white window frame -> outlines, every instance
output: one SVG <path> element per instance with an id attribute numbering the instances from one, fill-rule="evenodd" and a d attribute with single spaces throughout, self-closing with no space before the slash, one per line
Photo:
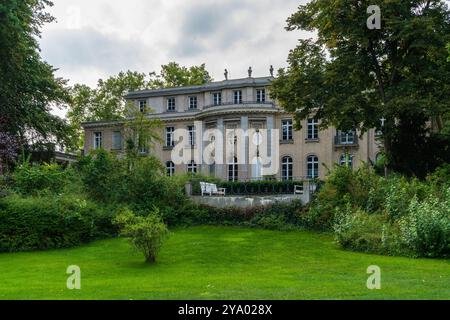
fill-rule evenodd
<path id="1" fill-rule="evenodd" d="M 196 96 L 190 96 L 189 99 L 189 110 L 194 110 L 198 109 L 198 97 Z"/>
<path id="2" fill-rule="evenodd" d="M 319 160 L 318 156 L 314 155 L 309 155 L 307 158 L 307 176 L 309 179 L 313 179 L 319 177 Z"/>
<path id="3" fill-rule="evenodd" d="M 213 95 L 213 105 L 216 106 L 220 106 L 222 103 L 222 93 L 220 92 L 214 92 Z"/>
<path id="4" fill-rule="evenodd" d="M 233 98 L 234 104 L 241 104 L 243 103 L 242 94 L 242 90 L 237 90 L 233 91 Z"/>
<path id="5" fill-rule="evenodd" d="M 121 150 L 122 148 L 122 135 L 121 131 L 113 131 L 112 134 L 112 149 L 115 150 Z M 118 138 L 118 142 L 117 140 Z"/>
<path id="6" fill-rule="evenodd" d="M 351 131 L 338 131 L 338 133 L 339 143 L 342 145 L 350 145 L 355 144 L 355 142 L 356 132 L 353 130 L 349 130 Z"/>
<path id="7" fill-rule="evenodd" d="M 176 101 L 175 97 L 171 97 L 167 98 L 167 110 L 168 112 L 172 112 L 176 111 Z"/>
<path id="8" fill-rule="evenodd" d="M 282 177 L 281 177 L 283 181 L 289 181 L 293 180 L 293 161 L 292 157 L 288 156 L 286 156 L 282 158 Z"/>
<path id="9" fill-rule="evenodd" d="M 171 161 L 167 161 L 166 164 L 166 172 L 167 176 L 171 177 L 174 176 L 175 172 L 175 164 Z"/>
<path id="10" fill-rule="evenodd" d="M 146 111 L 147 105 L 147 101 L 145 100 L 139 100 L 139 110 L 142 114 L 143 113 Z"/>
<path id="11" fill-rule="evenodd" d="M 340 156 L 339 165 L 344 166 L 346 166 L 347 165 L 346 160 L 346 155 L 345 153 Z M 349 166 L 347 167 L 352 168 L 353 168 L 353 158 L 354 158 L 353 154 L 349 154 Z"/>
<path id="12" fill-rule="evenodd" d="M 197 165 L 194 160 L 190 160 L 192 161 L 187 165 L 187 172 L 193 174 L 197 173 Z"/>
<path id="13" fill-rule="evenodd" d="M 233 182 L 238 181 L 239 173 L 239 167 L 237 157 L 234 157 L 233 159 L 233 163 L 228 164 L 228 181 Z"/>
<path id="14" fill-rule="evenodd" d="M 190 125 L 192 126 L 188 126 L 188 137 L 189 145 L 191 146 L 195 146 L 196 144 L 196 129 L 194 125 Z"/>
<path id="15" fill-rule="evenodd" d="M 103 141 L 102 136 L 103 136 L 102 132 L 94 132 L 93 139 L 94 139 L 93 144 L 95 150 L 102 148 Z"/>
<path id="16" fill-rule="evenodd" d="M 291 119 L 286 119 L 282 120 L 282 140 L 285 141 L 289 141 L 293 140 L 293 120 Z"/>
<path id="17" fill-rule="evenodd" d="M 165 133 L 165 146 L 168 147 L 174 147 L 175 143 L 174 138 L 175 127 L 171 126 L 167 127 L 166 126 Z"/>
<path id="18" fill-rule="evenodd" d="M 266 101 L 266 89 L 262 88 L 256 90 L 256 101 L 259 103 L 265 103 Z"/>
<path id="19" fill-rule="evenodd" d="M 319 121 L 313 118 L 307 120 L 307 140 L 315 140 L 319 139 L 319 131 L 318 129 Z"/>

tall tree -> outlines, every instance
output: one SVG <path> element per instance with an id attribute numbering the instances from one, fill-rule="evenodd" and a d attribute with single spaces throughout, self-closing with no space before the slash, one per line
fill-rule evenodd
<path id="1" fill-rule="evenodd" d="M 43 25 L 54 20 L 52 16 L 45 12 L 46 7 L 53 5 L 49 0 L 3 0 L 0 4 L 0 114 L 5 120 L 0 130 L 19 140 L 21 144 L 37 145 L 52 142 L 67 146 L 70 142 L 70 128 L 64 120 L 51 113 L 53 107 L 61 106 L 67 102 L 68 97 L 65 80 L 55 77 L 54 73 L 55 69 L 41 59 L 37 40 L 40 36 L 40 31 Z"/>
<path id="2" fill-rule="evenodd" d="M 88 86 L 80 84 L 74 85 L 70 90 L 71 99 L 69 105 L 67 116 L 73 130 L 77 133 L 75 138 L 77 146 L 81 148 L 83 144 L 81 123 L 86 121 L 115 120 L 124 118 L 128 109 L 124 97 L 126 93 L 139 90 L 194 85 L 200 85 L 212 80 L 204 64 L 197 66 L 185 67 L 173 62 L 166 65 L 162 65 L 160 74 L 152 72 L 147 76 L 146 74 L 132 71 L 122 72 L 105 80 L 100 79 L 95 90 Z"/>
<path id="3" fill-rule="evenodd" d="M 201 64 L 200 66 L 192 66 L 188 68 L 180 65 L 174 61 L 169 63 L 161 66 L 161 71 L 159 75 L 154 72 L 150 73 L 151 78 L 149 82 L 149 88 L 155 89 L 162 88 L 175 87 L 195 85 L 201 85 L 212 81 L 213 80 L 206 68 L 205 64 Z"/>
<path id="4" fill-rule="evenodd" d="M 160 130 L 163 125 L 162 121 L 159 119 L 148 119 L 147 114 L 154 111 L 147 106 L 145 112 L 141 112 L 141 110 L 132 103 L 129 104 L 129 113 L 131 117 L 125 121 L 125 133 L 126 155 L 129 163 L 129 167 L 132 168 L 135 162 L 144 149 L 149 154 L 150 149 L 154 147 L 156 143 L 160 143 L 163 141 Z"/>
<path id="5" fill-rule="evenodd" d="M 371 128 L 377 128 L 383 131 L 383 139 L 385 143 L 385 152 L 393 169 L 412 175 L 422 176 L 442 161 L 446 161 L 450 152 L 448 141 L 440 136 L 437 142 L 430 135 L 428 120 L 441 118 L 449 114 L 450 64 L 446 62 L 447 55 L 446 46 L 450 39 L 449 9 L 443 0 L 382 0 L 376 1 L 381 10 L 381 29 L 369 29 L 366 22 L 369 17 L 367 10 L 374 1 L 364 0 L 313 0 L 298 9 L 288 20 L 287 30 L 302 30 L 316 32 L 317 36 L 314 40 L 300 40 L 298 46 L 290 52 L 288 59 L 289 68 L 279 70 L 279 76 L 273 83 L 273 95 L 287 111 L 294 112 L 297 120 L 304 119 L 314 114 L 322 120 L 322 126 L 334 125 L 341 129 L 358 128 L 363 132 Z M 442 151 L 438 154 L 430 154 L 434 149 L 428 148 L 432 142 L 441 143 Z M 442 129 L 437 120 L 437 131 Z"/>

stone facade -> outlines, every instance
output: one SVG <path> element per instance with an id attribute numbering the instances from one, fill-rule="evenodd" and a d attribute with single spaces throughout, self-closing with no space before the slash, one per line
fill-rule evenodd
<path id="1" fill-rule="evenodd" d="M 185 129 L 194 125 L 198 137 L 207 129 L 218 129 L 225 133 L 227 129 L 256 129 L 279 130 L 279 154 L 272 157 L 278 157 L 280 166 L 276 174 L 277 178 L 300 178 L 317 176 L 323 179 L 326 173 L 326 167 L 331 168 L 334 163 L 349 162 L 351 157 L 351 165 L 355 168 L 364 163 L 375 162 L 380 146 L 376 138 L 375 130 L 370 130 L 362 135 L 341 133 L 333 127 L 316 131 L 317 121 L 312 119 L 303 121 L 301 131 L 290 130 L 293 119 L 292 115 L 283 111 L 270 97 L 270 83 L 272 77 L 227 80 L 198 86 L 133 92 L 124 97 L 135 104 L 136 108 L 147 106 L 155 111 L 147 116 L 161 119 L 165 125 L 161 136 L 166 140 L 166 128 Z M 88 153 L 97 146 L 120 153 L 124 146 L 124 125 L 120 120 L 110 122 L 94 122 L 84 123 L 85 137 L 84 152 Z M 228 180 L 237 178 L 241 180 L 263 178 L 255 173 L 255 165 L 251 163 L 247 141 L 242 150 L 246 157 L 246 163 L 233 168 L 224 158 L 224 165 L 211 165 L 196 163 L 196 171 Z M 164 143 L 151 150 L 164 164 L 171 165 L 173 147 Z M 201 153 L 205 147 L 205 142 L 199 142 L 201 138 L 197 138 L 192 150 Z M 188 171 L 188 164 L 175 165 L 175 173 L 184 173 Z M 223 145 L 225 149 L 226 142 L 224 137 Z"/>

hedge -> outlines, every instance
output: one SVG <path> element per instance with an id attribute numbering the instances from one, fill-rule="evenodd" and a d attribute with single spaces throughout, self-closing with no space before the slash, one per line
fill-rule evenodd
<path id="1" fill-rule="evenodd" d="M 100 209 L 96 204 L 72 196 L 60 197 L 23 197 L 12 195 L 0 199 L 0 252 L 10 252 L 34 250 L 42 250 L 77 246 L 83 243 L 115 234 L 115 229 L 111 223 L 112 212 L 105 209 Z"/>

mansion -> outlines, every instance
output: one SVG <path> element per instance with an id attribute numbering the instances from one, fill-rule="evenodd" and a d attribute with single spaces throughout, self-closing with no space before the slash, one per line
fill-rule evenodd
<path id="1" fill-rule="evenodd" d="M 202 85 L 130 92 L 124 97 L 128 102 L 132 102 L 139 111 L 145 112 L 147 117 L 160 119 L 163 123 L 161 135 L 163 143 L 158 143 L 150 152 L 160 158 L 167 170 L 168 175 L 187 173 L 200 173 L 231 181 L 240 180 L 258 180 L 267 175 L 282 180 L 323 178 L 327 172 L 326 167 L 331 168 L 336 163 L 356 167 L 362 164 L 375 162 L 380 149 L 375 130 L 370 130 L 362 135 L 356 132 L 342 132 L 331 127 L 324 130 L 319 129 L 319 120 L 312 118 L 304 120 L 301 131 L 294 130 L 294 117 L 282 109 L 270 97 L 270 85 L 273 77 L 252 77 L 249 71 L 249 78 L 225 80 Z M 100 148 L 119 153 L 125 152 L 124 121 L 99 121 L 83 123 L 85 138 L 84 152 L 88 154 L 91 150 Z M 277 164 L 274 171 L 265 175 L 261 169 L 259 149 L 250 148 L 253 138 L 245 132 L 260 132 L 267 132 L 267 136 L 262 136 L 269 146 L 267 151 L 262 149 L 263 154 Z M 190 158 L 181 163 L 174 160 L 174 151 L 179 143 L 183 144 L 182 149 L 190 151 Z M 220 140 L 215 142 L 214 161 L 205 161 L 202 155 L 207 145 L 214 140 Z M 181 129 L 187 132 L 187 139 L 179 140 L 174 133 Z M 223 134 L 204 138 L 204 132 L 211 129 Z M 232 156 L 235 152 L 239 153 L 239 157 Z M 149 108 L 153 109 L 151 113 L 146 113 Z M 239 147 L 234 146 L 239 139 Z M 142 154 L 149 152 L 143 148 Z"/>

